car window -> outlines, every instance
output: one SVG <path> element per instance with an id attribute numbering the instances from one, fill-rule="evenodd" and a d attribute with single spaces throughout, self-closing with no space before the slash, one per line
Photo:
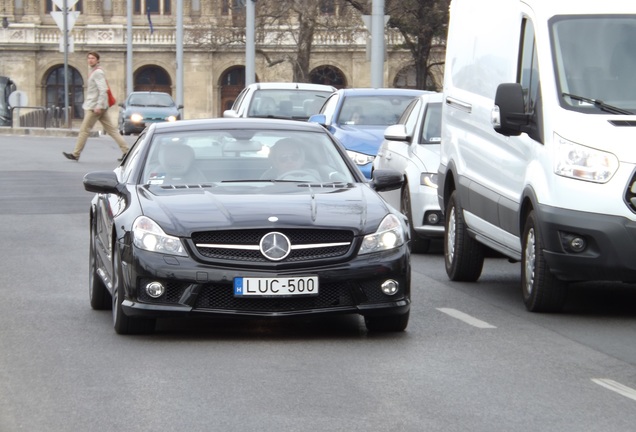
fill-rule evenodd
<path id="1" fill-rule="evenodd" d="M 397 123 L 404 124 L 408 135 L 413 136 L 414 134 L 416 125 L 419 119 L 422 102 L 419 98 L 412 101 L 408 106 L 401 117 Z"/>
<path id="2" fill-rule="evenodd" d="M 354 178 L 343 158 L 347 157 L 337 150 L 337 145 L 326 133 L 272 130 L 231 129 L 202 131 L 163 133 L 155 133 L 150 144 L 147 159 L 142 177 L 142 184 L 167 186 L 167 185 L 239 182 L 254 182 L 259 183 L 280 180 L 279 173 L 274 170 L 277 161 L 273 156 L 282 148 L 292 146 L 284 157 L 293 157 L 297 159 L 302 154 L 302 163 L 292 170 L 297 172 L 297 177 L 283 180 L 306 182 L 353 182 Z M 305 177 L 302 172 L 312 173 Z"/>
<path id="3" fill-rule="evenodd" d="M 313 114 L 317 113 L 331 92 L 309 90 L 291 89 L 261 89 L 255 91 L 248 110 L 248 117 L 268 117 L 301 118 L 308 118 Z"/>
<path id="4" fill-rule="evenodd" d="M 427 105 L 424 115 L 424 120 L 422 124 L 421 138 L 422 144 L 437 144 L 441 142 L 441 115 L 442 107 L 441 103 L 431 103 Z"/>
<path id="5" fill-rule="evenodd" d="M 366 125 L 378 125 L 383 126 L 395 124 L 397 122 L 407 106 L 414 98 L 414 96 L 398 95 L 371 95 L 367 96 L 348 96 L 344 99 L 340 113 L 336 123 L 341 124 L 353 124 L 352 118 L 357 115 L 360 119 L 354 124 Z"/>
<path id="6" fill-rule="evenodd" d="M 340 95 L 336 93 L 330 96 L 322 107 L 320 113 L 325 115 L 328 123 L 333 123 L 333 118 L 335 114 L 339 99 L 340 99 Z"/>

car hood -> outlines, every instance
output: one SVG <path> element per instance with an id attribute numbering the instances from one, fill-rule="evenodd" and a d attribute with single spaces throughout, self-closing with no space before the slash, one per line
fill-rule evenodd
<path id="1" fill-rule="evenodd" d="M 361 127 L 349 125 L 341 125 L 339 126 L 334 126 L 333 134 L 339 139 L 346 149 L 370 155 L 375 156 L 383 140 L 383 136 L 386 126 L 367 126 Z"/>
<path id="2" fill-rule="evenodd" d="M 227 229 L 311 227 L 351 229 L 356 235 L 374 232 L 386 214 L 390 212 L 386 203 L 369 187 L 363 184 L 333 185 L 311 185 L 299 183 L 259 183 L 234 183 L 220 184 L 209 187 L 177 188 L 157 186 L 137 186 L 139 200 L 143 214 L 157 222 L 167 234 L 178 236 L 190 236 L 193 231 Z"/>

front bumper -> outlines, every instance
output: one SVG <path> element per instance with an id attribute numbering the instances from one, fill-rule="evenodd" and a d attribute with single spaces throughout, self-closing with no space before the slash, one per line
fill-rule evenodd
<path id="1" fill-rule="evenodd" d="M 272 317 L 335 314 L 359 314 L 367 316 L 382 316 L 407 313 L 410 308 L 410 268 L 408 247 L 405 245 L 395 250 L 356 258 L 345 263 L 280 270 L 258 270 L 215 266 L 195 261 L 188 257 L 177 257 L 148 252 L 126 245 L 121 257 L 131 257 L 123 262 L 126 297 L 123 303 L 124 312 L 128 315 L 158 318 L 181 316 L 223 316 Z M 233 293 L 233 278 L 238 277 L 272 277 L 286 275 L 308 276 L 315 275 L 319 278 L 319 295 L 300 297 L 267 297 L 263 298 L 235 297 Z M 151 281 L 158 281 L 167 287 L 166 293 L 158 299 L 153 299 L 145 293 L 145 286 Z M 382 293 L 380 284 L 389 278 L 399 282 L 399 291 L 391 297 Z"/>
<path id="2" fill-rule="evenodd" d="M 417 232 L 420 237 L 427 238 L 441 238 L 444 234 L 444 219 L 439 207 L 437 195 L 437 189 L 420 185 L 417 192 L 411 194 L 411 208 L 413 221 L 414 225 L 413 229 Z M 434 213 L 438 218 L 438 222 L 434 224 L 428 222 L 426 217 Z"/>
<path id="3" fill-rule="evenodd" d="M 551 270 L 558 278 L 568 281 L 591 281 L 596 280 L 636 282 L 636 222 L 623 217 L 583 212 L 547 206 L 537 206 L 538 218 L 545 248 L 544 255 Z M 582 252 L 574 252 L 567 249 L 567 238 L 572 235 L 583 237 L 588 245 Z"/>

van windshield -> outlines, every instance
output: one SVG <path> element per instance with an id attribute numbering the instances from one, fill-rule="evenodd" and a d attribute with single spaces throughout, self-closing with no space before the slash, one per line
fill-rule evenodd
<path id="1" fill-rule="evenodd" d="M 634 77 L 636 69 L 636 15 L 586 15 L 556 17 L 550 21 L 550 32 L 557 82 L 561 103 L 564 108 L 583 112 L 624 114 L 636 113 L 636 81 Z"/>

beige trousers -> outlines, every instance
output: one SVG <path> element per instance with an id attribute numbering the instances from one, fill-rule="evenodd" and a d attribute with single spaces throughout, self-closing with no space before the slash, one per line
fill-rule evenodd
<path id="1" fill-rule="evenodd" d="M 73 154 L 75 157 L 79 158 L 84 148 L 90 132 L 97 122 L 98 121 L 101 123 L 106 133 L 117 142 L 123 154 L 125 154 L 128 150 L 128 146 L 126 142 L 119 133 L 116 127 L 112 122 L 108 114 L 108 110 L 102 110 L 101 114 L 97 114 L 92 110 L 85 110 L 84 114 L 84 118 L 79 130 L 78 139 Z"/>

